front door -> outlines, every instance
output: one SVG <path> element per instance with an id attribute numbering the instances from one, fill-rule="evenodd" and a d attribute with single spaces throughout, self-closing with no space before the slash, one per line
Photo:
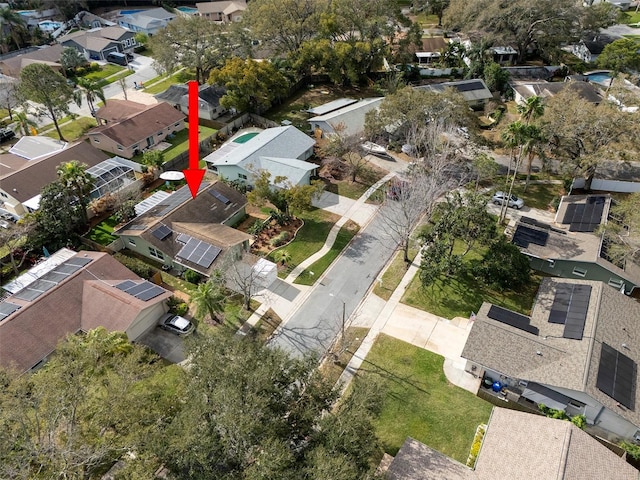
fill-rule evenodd
<path id="1" fill-rule="evenodd" d="M 147 145 L 147 147 L 150 147 L 154 145 L 154 136 L 151 136 L 146 139 Z"/>

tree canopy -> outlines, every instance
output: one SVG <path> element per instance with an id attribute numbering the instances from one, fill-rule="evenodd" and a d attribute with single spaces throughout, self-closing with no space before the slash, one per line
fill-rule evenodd
<path id="1" fill-rule="evenodd" d="M 617 73 L 624 72 L 628 73 L 640 69 L 640 45 L 636 40 L 629 38 L 621 38 L 605 46 L 602 52 L 598 57 L 596 61 L 599 67 L 610 69 Z"/>
<path id="2" fill-rule="evenodd" d="M 271 173 L 266 170 L 261 170 L 256 173 L 257 177 L 253 184 L 253 190 L 247 194 L 248 200 L 255 205 L 263 205 L 267 202 L 271 204 L 277 209 L 287 215 L 307 211 L 312 207 L 312 200 L 322 192 L 324 184 L 320 181 L 313 179 L 309 185 L 294 185 L 290 183 L 286 177 L 277 176 L 272 179 Z"/>

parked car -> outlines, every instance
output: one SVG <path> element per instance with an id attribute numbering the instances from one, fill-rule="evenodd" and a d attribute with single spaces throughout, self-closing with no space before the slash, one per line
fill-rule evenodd
<path id="1" fill-rule="evenodd" d="M 1 213 L 0 215 L 0 219 L 14 223 L 16 222 L 16 219 L 12 214 L 8 213 Z"/>
<path id="2" fill-rule="evenodd" d="M 7 128 L 0 128 L 0 142 L 5 142 L 3 141 L 9 140 L 15 137 L 15 134 L 11 129 Z"/>
<path id="3" fill-rule="evenodd" d="M 159 327 L 170 332 L 178 335 L 185 336 L 191 334 L 195 329 L 195 325 L 188 320 L 183 317 L 168 313 L 161 317 Z"/>
<path id="4" fill-rule="evenodd" d="M 10 224 L 8 222 L 4 220 L 0 220 L 0 228 L 8 229 Z"/>
<path id="5" fill-rule="evenodd" d="M 498 205 L 502 205 L 505 200 L 507 201 L 507 206 L 520 210 L 524 205 L 524 200 L 512 194 L 510 198 L 507 198 L 508 194 L 504 192 L 498 191 L 493 195 L 492 200 L 494 204 Z"/>

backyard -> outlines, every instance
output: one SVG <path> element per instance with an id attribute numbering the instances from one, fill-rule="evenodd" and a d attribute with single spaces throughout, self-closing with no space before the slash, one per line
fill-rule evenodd
<path id="1" fill-rule="evenodd" d="M 511 290 L 498 291 L 490 288 L 475 278 L 469 268 L 463 268 L 461 272 L 450 277 L 440 277 L 430 287 L 423 287 L 418 274 L 412 279 L 400 302 L 448 319 L 459 317 L 468 318 L 472 312 L 477 312 L 484 301 L 524 314 L 529 314 L 541 279 L 538 275 L 531 275 L 531 280 L 526 287 L 517 291 Z M 464 257 L 463 262 L 464 267 L 470 267 L 473 262 L 481 259 L 485 248 L 475 248 Z M 453 251 L 459 253 L 463 249 L 462 244 L 457 244 Z"/>
<path id="2" fill-rule="evenodd" d="M 162 152 L 164 162 L 168 162 L 184 152 L 188 151 L 189 145 L 189 131 L 188 127 L 174 134 L 172 138 L 166 138 L 164 141 L 171 144 L 171 146 Z M 199 132 L 199 141 L 202 141 L 215 134 L 217 130 L 200 125 L 198 128 Z M 132 160 L 141 163 L 143 155 L 140 154 L 133 157 Z"/>
<path id="3" fill-rule="evenodd" d="M 97 125 L 95 118 L 85 117 L 78 117 L 78 118 L 70 120 L 67 123 L 60 125 L 60 129 L 66 141 L 73 141 L 78 139 L 84 135 L 89 130 Z M 60 138 L 55 128 L 48 130 L 45 135 L 56 139 Z"/>
<path id="4" fill-rule="evenodd" d="M 395 456 L 405 439 L 409 436 L 465 464 L 478 425 L 488 421 L 492 405 L 469 392 L 449 383 L 443 372 L 444 357 L 385 335 L 380 335 L 371 349 L 358 373 L 360 381 L 375 382 L 383 396 L 382 410 L 374 422 L 377 436 L 384 451 Z"/>
<path id="5" fill-rule="evenodd" d="M 114 228 L 118 223 L 114 216 L 111 216 L 101 222 L 91 229 L 90 232 L 86 235 L 88 239 L 93 241 L 101 245 L 106 246 L 119 238 L 113 235 Z"/>

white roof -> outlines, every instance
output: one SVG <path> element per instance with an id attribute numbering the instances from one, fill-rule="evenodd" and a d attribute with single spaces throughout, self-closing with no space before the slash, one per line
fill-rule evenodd
<path id="1" fill-rule="evenodd" d="M 257 165 L 261 156 L 296 159 L 313 147 L 315 141 L 292 125 L 282 127 L 268 128 L 246 142 L 242 144 L 228 143 L 220 149 L 205 157 L 205 161 L 216 166 L 223 165 L 236 165 L 244 167 L 251 164 Z"/>
<path id="2" fill-rule="evenodd" d="M 296 159 L 271 157 L 260 157 L 258 164 L 253 166 L 255 170 L 265 170 L 270 172 L 272 181 L 277 177 L 286 177 L 288 181 L 294 185 L 298 185 L 304 176 L 306 172 L 314 170 L 318 168 L 316 164 Z M 279 187 L 284 185 L 276 184 Z"/>
<path id="3" fill-rule="evenodd" d="M 12 281 L 4 285 L 3 288 L 10 293 L 14 294 L 31 284 L 67 260 L 76 255 L 76 252 L 66 248 L 62 248 L 37 264 L 21 275 Z"/>
<path id="4" fill-rule="evenodd" d="M 39 194 L 23 202 L 22 203 L 23 206 L 34 211 L 39 209 L 39 204 L 41 199 L 41 195 Z"/>
<path id="5" fill-rule="evenodd" d="M 365 117 L 366 113 L 378 107 L 382 101 L 383 97 L 371 98 L 362 100 L 326 114 L 314 117 L 308 120 L 311 123 L 318 123 L 323 122 L 329 124 L 334 130 L 339 124 L 343 124 L 346 128 L 345 133 L 349 135 L 360 133 L 364 129 Z"/>
<path id="6" fill-rule="evenodd" d="M 9 153 L 22 157 L 30 161 L 56 153 L 64 149 L 68 143 L 45 136 L 23 136 L 9 151 Z"/>

